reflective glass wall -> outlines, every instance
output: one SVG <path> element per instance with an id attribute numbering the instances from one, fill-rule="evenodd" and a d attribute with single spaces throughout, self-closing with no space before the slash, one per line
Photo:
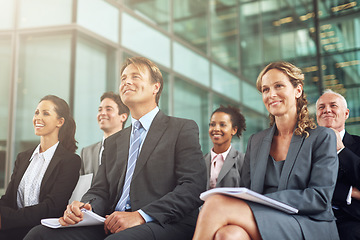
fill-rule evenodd
<path id="1" fill-rule="evenodd" d="M 234 139 L 233 146 L 244 153 L 250 135 L 268 127 L 267 112 L 255 87 L 256 77 L 263 67 L 271 61 L 283 60 L 290 61 L 301 67 L 306 74 L 305 90 L 312 106 L 323 88 L 331 88 L 345 95 L 349 103 L 350 117 L 347 123 L 347 130 L 353 134 L 360 134 L 359 76 L 360 72 L 360 1 L 306 0 L 116 0 L 0 0 L 0 92 L 0 189 L 4 190 L 11 174 L 17 153 L 38 145 L 39 139 L 34 134 L 31 122 L 34 110 L 40 98 L 48 94 L 55 94 L 67 100 L 70 105 L 77 124 L 76 138 L 79 143 L 79 151 L 86 146 L 101 140 L 102 136 L 96 121 L 97 110 L 101 94 L 106 91 L 118 91 L 119 79 L 119 68 L 124 59 L 130 56 L 144 56 L 154 61 L 160 68 L 164 77 L 164 88 L 159 106 L 166 114 L 195 120 L 199 126 L 201 143 L 204 154 L 210 151 L 212 144 L 208 136 L 208 125 L 211 113 L 221 105 L 233 105 L 239 107 L 246 118 L 247 128 L 240 139 Z"/>

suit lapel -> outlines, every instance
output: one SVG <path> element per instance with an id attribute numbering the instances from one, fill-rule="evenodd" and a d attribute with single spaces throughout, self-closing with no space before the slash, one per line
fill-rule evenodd
<path id="1" fill-rule="evenodd" d="M 258 149 L 258 153 L 256 157 L 255 164 L 254 174 L 252 178 L 251 185 L 251 189 L 255 191 L 256 192 L 262 193 L 263 191 L 265 177 L 268 158 L 270 153 L 270 149 L 272 141 L 272 139 L 276 129 L 276 125 L 275 124 L 268 130 L 270 131 L 266 132 L 262 142 L 260 143 L 261 145 Z M 253 179 L 257 179 L 254 182 Z"/>
<path id="2" fill-rule="evenodd" d="M 217 184 L 219 184 L 226 175 L 228 173 L 235 163 L 236 151 L 232 146 L 225 160 L 221 170 L 220 170 L 217 181 Z"/>
<path id="3" fill-rule="evenodd" d="M 119 135 L 116 139 L 116 153 L 115 160 L 116 166 L 119 172 L 118 190 L 117 188 L 118 194 L 116 195 L 120 197 L 119 193 L 123 186 L 126 172 L 127 168 L 128 155 L 129 151 L 129 147 L 131 130 L 131 126 L 127 128 L 120 131 Z"/>
<path id="4" fill-rule="evenodd" d="M 155 117 L 151 125 L 141 149 L 141 151 L 138 157 L 136 164 L 135 171 L 134 169 L 133 179 L 136 178 L 136 177 L 143 167 L 144 166 L 153 150 L 155 149 L 157 144 L 161 138 L 167 128 L 169 119 L 170 118 L 160 111 L 159 111 L 157 115 Z"/>
<path id="5" fill-rule="evenodd" d="M 102 141 L 101 141 L 95 145 L 92 152 L 93 156 L 89 156 L 90 158 L 91 160 L 92 158 L 93 163 L 92 163 L 94 167 L 92 168 L 95 168 L 95 166 L 99 165 L 99 156 L 102 144 Z"/>
<path id="6" fill-rule="evenodd" d="M 211 165 L 210 167 L 211 161 L 211 153 L 209 153 L 205 155 L 204 158 L 207 171 L 206 177 L 207 175 L 207 189 L 211 188 L 210 187 L 210 172 L 211 168 L 210 170 Z"/>
<path id="7" fill-rule="evenodd" d="M 278 187 L 278 191 L 286 189 L 287 187 L 288 180 L 291 172 L 293 168 L 298 155 L 301 147 L 305 138 L 305 136 L 294 135 L 296 134 L 294 132 L 293 134 L 289 148 L 284 165 L 281 174 Z"/>
<path id="8" fill-rule="evenodd" d="M 48 181 L 51 176 L 53 171 L 56 167 L 61 161 L 61 156 L 64 151 L 67 151 L 59 144 L 49 164 L 47 169 L 46 170 L 43 178 L 41 183 L 40 192 L 41 193 L 44 186 Z"/>
<path id="9" fill-rule="evenodd" d="M 343 140 L 344 145 L 353 151 L 356 149 L 352 146 L 355 144 L 356 146 L 356 143 L 352 136 L 347 132 L 345 130 L 345 134 Z"/>

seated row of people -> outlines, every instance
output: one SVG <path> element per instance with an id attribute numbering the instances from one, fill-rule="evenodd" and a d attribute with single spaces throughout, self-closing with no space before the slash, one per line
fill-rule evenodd
<path id="1" fill-rule="evenodd" d="M 129 239 L 285 239 L 339 239 L 331 202 L 334 190 L 334 205 L 341 239 L 348 239 L 349 230 L 358 235 L 354 229 L 359 223 L 357 209 L 359 203 L 359 139 L 346 133 L 344 129 L 349 112 L 343 105 L 343 99 L 334 92 L 326 92 L 317 102 L 317 117 L 319 125 L 324 127 L 317 127 L 309 115 L 306 97 L 303 89 L 304 77 L 300 69 L 290 63 L 282 62 L 271 63 L 261 72 L 257 80 L 257 86 L 270 117 L 270 128 L 250 137 L 245 156 L 231 146 L 232 136 L 240 137 L 246 128 L 245 119 L 238 108 L 221 106 L 212 113 L 209 126 L 209 135 L 213 143 L 212 151 L 203 157 L 199 143 L 199 129 L 194 121 L 167 116 L 157 107 L 163 86 L 162 75 L 157 66 L 145 57 L 128 58 L 121 70 L 120 97 L 112 93 L 102 95 L 97 118 L 100 127 L 104 132 L 103 141 L 82 150 L 81 174 L 94 173 L 92 186 L 82 199 L 66 205 L 79 177 L 80 159 L 75 153 L 76 147 L 74 136 L 75 125 L 65 101 L 54 96 L 47 96 L 41 100 L 35 112 L 34 123 L 35 134 L 40 136 L 40 145 L 35 149 L 19 154 L 8 189 L 0 201 L 0 238 L 19 239 Z M 201 192 L 214 187 L 232 187 L 243 186 L 299 209 L 299 213 L 292 215 L 252 202 L 219 195 L 209 198 L 205 203 L 198 218 L 198 209 L 202 202 L 199 198 Z M 52 229 L 39 225 L 41 218 L 60 217 L 59 221 L 64 226 L 76 224 L 83 219 L 82 207 L 106 217 L 104 226 Z M 121 130 L 131 109 L 131 127 Z M 341 139 L 345 132 L 345 139 L 351 139 L 349 145 L 345 147 Z M 90 200 L 95 199 L 91 204 L 84 204 Z M 64 136 L 65 131 L 71 133 Z"/>

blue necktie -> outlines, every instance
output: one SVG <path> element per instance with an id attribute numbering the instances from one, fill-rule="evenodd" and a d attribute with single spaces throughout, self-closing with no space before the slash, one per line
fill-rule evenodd
<path id="1" fill-rule="evenodd" d="M 133 140 L 131 142 L 129 150 L 129 154 L 127 166 L 127 170 L 125 178 L 125 182 L 123 188 L 122 194 L 119 201 L 118 202 L 115 209 L 117 211 L 125 211 L 127 200 L 129 196 L 130 188 L 130 186 L 132 178 L 136 164 L 136 160 L 137 160 L 139 154 L 139 150 L 141 142 L 141 134 L 144 130 L 140 122 L 141 121 L 139 121 L 134 122 Z"/>

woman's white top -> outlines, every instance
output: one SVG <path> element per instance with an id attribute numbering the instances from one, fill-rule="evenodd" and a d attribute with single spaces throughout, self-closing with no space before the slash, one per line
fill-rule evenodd
<path id="1" fill-rule="evenodd" d="M 29 206 L 35 205 L 39 203 L 39 198 L 41 183 L 45 173 L 59 143 L 58 142 L 44 152 L 40 153 L 40 143 L 34 151 L 30 159 L 30 163 L 22 178 L 17 191 L 17 204 L 19 208 L 23 208 Z"/>

